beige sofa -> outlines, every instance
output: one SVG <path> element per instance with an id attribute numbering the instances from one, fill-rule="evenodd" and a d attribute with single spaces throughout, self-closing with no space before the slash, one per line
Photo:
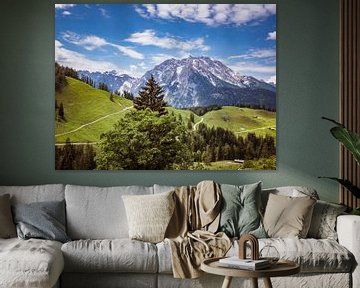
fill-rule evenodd
<path id="1" fill-rule="evenodd" d="M 205 287 L 221 287 L 222 277 L 211 275 L 205 275 L 197 280 L 174 279 L 172 275 L 170 246 L 165 242 L 154 244 L 128 239 L 128 228 L 125 211 L 121 195 L 138 195 L 160 193 L 173 189 L 173 187 L 155 185 L 151 187 L 136 186 L 98 187 L 67 185 L 54 185 L 22 186 L 0 186 L 0 194 L 10 194 L 12 203 L 26 203 L 43 201 L 66 200 L 67 233 L 73 241 L 64 244 L 53 241 L 34 239 L 29 240 L 11 239 L 0 239 L 0 288 L 21 287 L 73 287 L 79 288 L 104 287 L 108 288 L 115 287 Z M 357 263 L 360 259 L 360 217 L 347 215 L 338 216 L 337 226 L 339 242 L 327 239 L 260 239 L 260 246 L 270 244 L 276 247 L 281 257 L 297 261 L 301 266 L 301 273 L 294 276 L 276 278 L 272 279 L 274 287 L 360 287 L 360 273 Z M 269 192 L 289 196 L 293 191 L 291 186 L 263 191 L 263 200 L 265 204 Z M 243 279 L 234 279 L 233 287 L 243 283 L 247 287 L 250 283 Z M 237 243 L 235 242 L 227 255 L 237 254 Z M 316 195 L 315 191 L 300 187 L 296 189 L 303 189 Z"/>

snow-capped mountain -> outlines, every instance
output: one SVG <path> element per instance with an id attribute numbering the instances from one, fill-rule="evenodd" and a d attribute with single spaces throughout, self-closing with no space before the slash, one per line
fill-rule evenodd
<path id="1" fill-rule="evenodd" d="M 219 61 L 206 57 L 189 57 L 181 60 L 173 59 L 169 59 L 156 66 L 151 70 L 147 71 L 141 78 L 135 78 L 125 74 L 119 75 L 114 71 L 102 73 L 98 72 L 79 71 L 79 77 L 86 76 L 91 78 L 97 86 L 101 82 L 106 84 L 111 92 L 117 91 L 121 92 L 126 91 L 133 93 L 134 96 L 138 95 L 139 90 L 143 87 L 152 74 L 157 82 L 162 86 L 165 93 L 165 100 L 168 104 L 177 108 L 182 108 L 198 106 L 221 105 L 257 105 L 275 109 L 276 101 L 276 86 L 259 80 L 251 76 L 239 76 L 231 69 Z"/>
<path id="2" fill-rule="evenodd" d="M 126 74 L 120 74 L 120 75 L 115 71 L 103 72 L 105 73 L 97 72 L 82 71 L 78 71 L 79 77 L 80 78 L 84 77 L 88 77 L 92 79 L 97 87 L 99 83 L 104 83 L 108 86 L 109 90 L 113 92 L 117 91 L 122 92 L 125 90 L 129 91 L 133 85 L 136 79 Z"/>
<path id="3" fill-rule="evenodd" d="M 169 59 L 156 66 L 151 70 L 147 72 L 139 79 L 134 81 L 130 90 L 135 96 L 145 84 L 152 74 L 159 84 L 163 87 L 165 94 L 165 99 L 169 105 L 180 108 L 199 106 L 244 104 L 249 105 L 260 105 L 269 108 L 275 108 L 276 102 L 276 88 L 272 85 L 250 76 L 239 76 L 232 70 L 221 62 L 207 57 L 191 57 L 180 60 L 174 59 Z M 125 86 L 119 88 L 126 91 Z"/>

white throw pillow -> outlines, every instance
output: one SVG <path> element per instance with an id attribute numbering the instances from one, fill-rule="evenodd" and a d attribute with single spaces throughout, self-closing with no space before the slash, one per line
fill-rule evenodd
<path id="1" fill-rule="evenodd" d="M 165 233 L 173 213 L 175 205 L 175 202 L 173 196 L 174 191 L 152 195 L 126 195 L 122 196 L 126 212 L 129 229 L 129 238 L 154 243 L 161 242 L 164 238 Z"/>

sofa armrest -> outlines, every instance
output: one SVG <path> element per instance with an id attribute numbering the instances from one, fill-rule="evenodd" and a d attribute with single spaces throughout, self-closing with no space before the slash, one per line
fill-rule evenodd
<path id="1" fill-rule="evenodd" d="M 360 216 L 352 215 L 342 215 L 337 217 L 337 231 L 339 244 L 345 247 L 354 255 L 356 263 L 355 263 L 352 275 L 353 287 L 360 287 Z"/>

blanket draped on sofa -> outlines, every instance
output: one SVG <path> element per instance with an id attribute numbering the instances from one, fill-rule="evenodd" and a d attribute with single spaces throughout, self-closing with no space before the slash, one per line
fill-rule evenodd
<path id="1" fill-rule="evenodd" d="M 173 274 L 175 278 L 197 278 L 201 276 L 202 272 L 200 269 L 201 262 L 205 259 L 224 256 L 231 246 L 231 242 L 224 232 L 220 232 L 216 233 L 219 224 L 221 205 L 221 190 L 218 184 L 212 181 L 202 181 L 196 187 L 186 186 L 179 187 L 175 189 L 175 211 L 166 231 L 165 236 L 170 245 L 172 252 L 172 264 Z"/>

